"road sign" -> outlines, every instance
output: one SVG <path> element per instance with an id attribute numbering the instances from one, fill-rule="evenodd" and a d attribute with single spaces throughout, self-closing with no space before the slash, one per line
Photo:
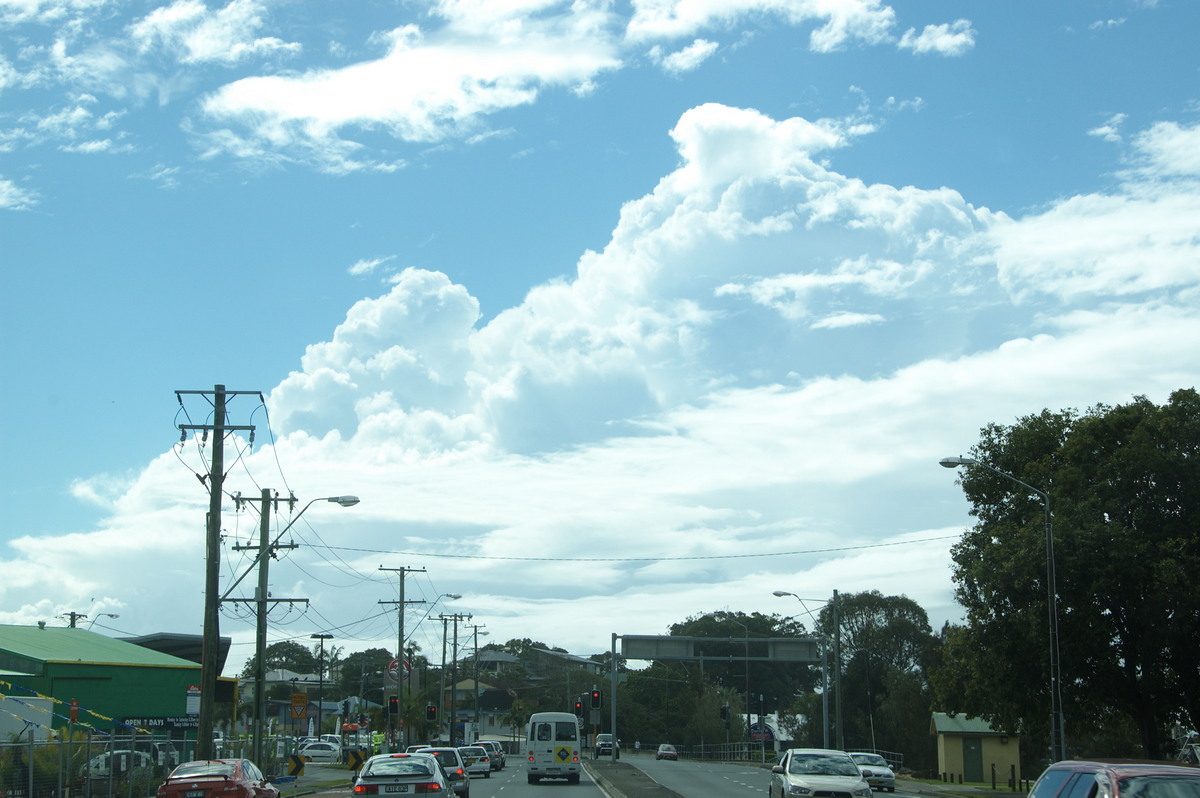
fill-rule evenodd
<path id="1" fill-rule="evenodd" d="M 407 680 L 411 671 L 411 666 L 408 661 L 397 658 L 391 661 L 388 666 L 387 673 L 388 679 L 393 682 L 397 682 L 402 678 Z"/>
<path id="2" fill-rule="evenodd" d="M 308 699 L 308 695 L 305 693 L 293 693 L 291 696 L 291 718 L 295 720 L 307 719 Z"/>
<path id="3" fill-rule="evenodd" d="M 288 774 L 298 778 L 303 776 L 305 764 L 304 758 L 298 755 L 293 754 L 288 756 Z"/>
<path id="4" fill-rule="evenodd" d="M 347 752 L 347 762 L 349 768 L 357 772 L 362 768 L 365 760 L 365 755 L 363 751 L 359 750 L 352 750 Z"/>

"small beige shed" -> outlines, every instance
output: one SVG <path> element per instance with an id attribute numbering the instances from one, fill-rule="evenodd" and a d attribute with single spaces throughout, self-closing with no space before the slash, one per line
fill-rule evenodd
<path id="1" fill-rule="evenodd" d="M 1018 783 L 1022 780 L 1018 739 L 1016 735 L 995 731 L 987 721 L 977 718 L 932 712 L 931 732 L 937 739 L 938 772 L 956 781 L 971 782 L 991 782 L 994 769 L 997 782 L 1007 783 L 1012 778 Z"/>

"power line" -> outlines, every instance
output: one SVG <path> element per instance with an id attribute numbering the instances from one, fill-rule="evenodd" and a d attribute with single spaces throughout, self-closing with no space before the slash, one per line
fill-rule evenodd
<path id="1" fill-rule="evenodd" d="M 401 555 L 415 557 L 433 557 L 454 559 L 541 562 L 663 562 L 721 560 L 805 555 L 884 548 L 951 539 L 958 539 L 960 535 L 946 535 L 913 540 L 804 550 L 747 553 L 741 554 L 658 557 L 525 557 L 401 551 L 345 547 L 326 547 L 332 549 L 365 553 Z"/>

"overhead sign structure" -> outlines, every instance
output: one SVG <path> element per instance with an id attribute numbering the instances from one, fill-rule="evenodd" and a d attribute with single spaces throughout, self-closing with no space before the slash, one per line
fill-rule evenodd
<path id="1" fill-rule="evenodd" d="M 655 660 L 761 661 L 776 662 L 821 662 L 821 638 L 751 638 L 733 637 L 725 638 L 637 635 L 620 636 L 623 656 L 628 659 Z"/>

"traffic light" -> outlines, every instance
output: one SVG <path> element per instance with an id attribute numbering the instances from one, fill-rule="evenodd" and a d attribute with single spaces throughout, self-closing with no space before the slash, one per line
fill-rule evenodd
<path id="1" fill-rule="evenodd" d="M 597 689 L 593 689 L 590 693 L 590 705 L 592 709 L 601 709 L 602 694 L 601 691 Z"/>
<path id="2" fill-rule="evenodd" d="M 721 706 L 720 713 L 721 719 L 727 721 L 729 718 L 729 707 L 727 704 Z"/>
<path id="3" fill-rule="evenodd" d="M 574 703 L 574 714 L 579 717 L 583 717 L 583 702 L 580 700 L 576 700 Z"/>
<path id="4" fill-rule="evenodd" d="M 399 697 L 394 695 L 388 697 L 388 713 L 392 715 L 399 715 Z"/>
<path id="5" fill-rule="evenodd" d="M 430 704 L 425 707 L 425 717 L 427 721 L 437 721 L 437 709 L 436 705 Z"/>
<path id="6" fill-rule="evenodd" d="M 350 704 L 349 700 L 344 700 L 342 706 L 342 716 L 345 722 L 349 722 L 350 718 Z"/>

